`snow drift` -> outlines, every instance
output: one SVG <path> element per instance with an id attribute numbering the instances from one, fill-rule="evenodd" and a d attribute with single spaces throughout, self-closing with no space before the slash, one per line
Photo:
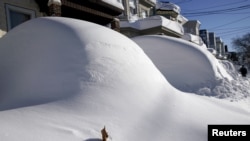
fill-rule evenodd
<path id="1" fill-rule="evenodd" d="M 28 106 L 39 103 L 45 103 L 62 99 L 69 97 L 73 97 L 80 93 L 84 93 L 94 87 L 100 89 L 107 87 L 118 88 L 117 85 L 124 87 L 124 91 L 128 91 L 132 96 L 138 86 L 145 88 L 145 91 L 152 90 L 152 94 L 161 90 L 162 85 L 166 85 L 166 81 L 141 49 L 133 41 L 118 33 L 94 24 L 84 23 L 84 28 L 78 25 L 83 22 L 76 20 L 64 20 L 66 19 L 57 20 L 50 18 L 41 18 L 27 23 L 8 33 L 1 41 L 0 62 L 1 71 L 0 78 L 1 83 L 0 95 L 1 99 L 0 106 L 1 110 L 23 106 Z M 146 71 L 144 74 L 141 68 Z M 145 73 L 149 73 L 146 78 Z M 144 90 L 139 93 L 143 94 Z M 68 26 L 72 24 L 76 26 Z M 31 30 L 21 30 L 23 29 L 29 29 Z M 130 88 L 130 92 L 126 88 Z M 99 38 L 92 38 L 97 36 Z M 103 30 L 102 34 L 99 33 Z"/>
<path id="2" fill-rule="evenodd" d="M 15 28 L 0 40 L 0 120 L 0 139 L 6 141 L 100 141 L 100 130 L 105 126 L 110 136 L 109 139 L 119 141 L 152 141 L 161 141 L 165 140 L 178 141 L 203 141 L 207 140 L 207 124 L 250 124 L 249 113 L 231 103 L 217 99 L 182 93 L 171 86 L 138 45 L 124 36 L 107 28 L 91 23 L 74 19 L 49 17 L 34 19 Z"/>
<path id="3" fill-rule="evenodd" d="M 232 78 L 221 65 L 213 55 L 204 48 L 198 45 L 189 42 L 182 39 L 175 38 L 167 36 L 157 35 L 150 35 L 146 36 L 142 36 L 133 38 L 134 41 L 142 47 L 145 52 L 152 60 L 158 68 L 163 74 L 170 83 L 176 88 L 186 92 L 195 92 L 201 88 L 206 87 L 211 87 L 217 83 L 218 79 L 223 79 L 232 80 Z"/>

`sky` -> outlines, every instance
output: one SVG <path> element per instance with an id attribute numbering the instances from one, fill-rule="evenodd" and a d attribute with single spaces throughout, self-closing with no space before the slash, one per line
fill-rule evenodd
<path id="1" fill-rule="evenodd" d="M 216 36 L 219 36 L 229 48 L 229 50 L 233 50 L 233 46 L 231 44 L 233 38 L 237 38 L 240 37 L 250 31 L 250 0 L 170 0 L 169 2 L 175 3 L 181 7 L 181 14 L 190 20 L 198 20 L 202 23 L 200 29 L 206 29 L 210 32 L 215 32 Z"/>
<path id="2" fill-rule="evenodd" d="M 109 136 L 109 141 L 161 141 L 165 140 L 178 141 L 207 141 L 207 130 L 208 124 L 250 124 L 250 91 L 248 87 L 250 83 L 249 77 L 243 78 L 237 73 L 237 69 L 228 60 L 217 60 L 207 49 L 185 40 L 161 35 L 142 36 L 131 39 L 111 29 L 95 24 L 81 20 L 59 17 L 43 17 L 33 19 L 18 26 L 6 34 L 0 41 L 0 85 L 0 126 L 0 139 L 6 141 L 100 141 L 101 135 L 101 129 L 105 126 Z M 177 86 L 187 86 L 180 91 Z M 195 93 L 188 93 L 192 88 Z M 227 75 L 233 77 L 232 81 Z"/>

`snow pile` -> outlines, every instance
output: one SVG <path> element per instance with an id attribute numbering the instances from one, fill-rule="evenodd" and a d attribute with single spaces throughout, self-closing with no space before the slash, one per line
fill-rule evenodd
<path id="1" fill-rule="evenodd" d="M 100 131 L 105 124 L 110 140 L 123 141 L 160 141 L 164 140 L 179 141 L 207 141 L 207 124 L 250 124 L 249 112 L 232 103 L 218 99 L 183 93 L 172 87 L 138 45 L 126 37 L 105 27 L 84 21 L 55 17 L 33 19 L 15 28 L 0 40 L 0 110 L 0 140 L 6 141 L 99 141 L 101 137 Z"/>
<path id="2" fill-rule="evenodd" d="M 172 85 L 178 89 L 187 92 L 195 92 L 201 88 L 206 87 L 213 87 L 218 81 L 220 79 L 232 80 L 231 76 L 227 73 L 225 69 L 222 67 L 214 56 L 203 47 L 197 45 L 186 41 L 185 40 L 171 37 L 158 35 L 153 35 L 149 36 L 134 37 L 133 40 L 142 47 L 145 52 L 152 60 L 158 68 Z"/>
<path id="3" fill-rule="evenodd" d="M 242 78 L 238 71 L 232 63 L 226 60 L 221 60 L 220 62 L 227 71 L 233 78 L 233 80 L 231 81 L 227 81 L 222 79 L 215 87 L 211 89 L 210 94 L 210 95 L 214 95 L 215 97 L 228 99 L 231 101 L 236 101 L 245 100 L 247 97 L 249 100 L 250 96 L 250 91 L 248 88 L 250 84 L 250 79 L 246 78 Z M 202 90 L 203 89 L 199 90 L 202 91 Z"/>
<path id="4" fill-rule="evenodd" d="M 2 39 L 0 55 L 0 64 L 1 68 L 0 81 L 1 86 L 0 93 L 0 97 L 4 97 L 0 103 L 0 110 L 25 106 L 28 106 L 39 103 L 46 103 L 49 101 L 55 101 L 69 97 L 69 98 L 89 90 L 88 86 L 93 87 L 97 87 L 103 91 L 102 87 L 110 87 L 119 89 L 121 91 L 118 86 L 122 86 L 123 91 L 132 95 L 137 87 L 145 87 L 146 89 L 137 93 L 145 94 L 145 91 L 151 91 L 152 94 L 162 89 L 162 85 L 165 85 L 166 80 L 161 75 L 141 49 L 132 41 L 124 36 L 118 33 L 102 27 L 97 26 L 93 24 L 83 22 L 84 28 L 79 26 L 82 22 L 77 20 L 73 20 L 45 18 L 41 18 L 23 25 L 16 30 L 12 31 Z M 22 29 L 28 29 L 35 24 L 36 27 L 33 27 L 32 30 L 19 30 Z M 141 73 L 142 66 L 148 72 Z M 133 77 L 133 84 L 129 80 Z M 104 34 L 98 35 L 101 30 Z M 145 78 L 145 73 L 149 74 Z M 72 24 L 76 26 L 69 27 Z M 51 36 L 51 30 L 54 33 Z M 97 39 L 92 38 L 98 36 Z M 15 38 L 15 42 L 11 41 Z M 154 82 L 154 86 L 150 84 Z M 32 36 L 32 42 L 30 39 Z"/>
<path id="5" fill-rule="evenodd" d="M 146 36 L 136 37 L 132 39 L 142 47 L 145 52 L 152 60 L 166 78 L 173 86 L 182 91 L 195 93 L 199 95 L 211 96 L 222 99 L 227 99 L 231 101 L 239 101 L 247 99 L 250 101 L 250 91 L 248 88 L 250 81 L 249 79 L 243 78 L 239 75 L 238 71 L 231 62 L 224 60 L 217 60 L 213 54 L 206 49 L 206 47 L 187 42 L 181 39 L 165 36 L 156 35 L 154 36 Z"/>

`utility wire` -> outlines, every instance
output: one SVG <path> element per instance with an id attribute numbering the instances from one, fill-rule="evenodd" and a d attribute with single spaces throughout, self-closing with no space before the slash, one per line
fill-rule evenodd
<path id="1" fill-rule="evenodd" d="M 233 2 L 225 4 L 218 5 L 216 6 L 212 6 L 204 8 L 197 9 L 191 10 L 187 10 L 185 11 L 194 12 L 203 12 L 200 10 L 210 9 L 215 8 L 228 6 L 237 4 L 242 3 L 244 3 L 249 0 L 243 0 L 240 2 Z"/>
<path id="2" fill-rule="evenodd" d="M 239 27 L 225 28 L 220 28 L 215 30 L 219 31 L 220 29 L 220 31 L 227 30 L 225 31 L 232 30 L 243 29 L 250 28 L 250 26 L 241 26 L 243 27 Z"/>
<path id="3" fill-rule="evenodd" d="M 224 35 L 225 34 L 229 34 L 230 32 L 230 34 L 239 32 L 243 32 L 241 31 L 244 30 L 250 29 L 250 27 L 246 28 L 244 28 L 232 30 L 224 32 L 218 33 L 216 34 Z"/>
<path id="4" fill-rule="evenodd" d="M 183 15 L 188 16 L 201 16 L 205 15 L 218 14 L 229 12 L 238 11 L 248 9 L 250 8 L 250 4 L 247 5 L 241 6 L 240 6 L 232 8 L 223 9 L 217 10 L 206 11 L 198 12 L 190 12 L 182 13 Z"/>
<path id="5" fill-rule="evenodd" d="M 234 12 L 220 13 L 221 14 L 225 14 L 223 15 L 228 14 L 233 15 L 237 15 L 242 14 L 240 15 L 250 14 L 250 10 L 249 12 L 240 12 L 234 13 Z"/>
<path id="6" fill-rule="evenodd" d="M 238 19 L 225 24 L 214 27 L 213 27 L 207 30 L 212 30 L 222 27 L 232 24 L 243 21 L 244 20 L 245 20 L 250 17 L 250 14 L 249 16 L 241 18 L 242 19 Z"/>
<path id="7" fill-rule="evenodd" d="M 225 39 L 225 37 L 232 36 L 236 36 L 237 33 L 243 33 L 243 31 L 234 31 L 236 32 L 222 34 L 218 34 L 221 38 Z M 244 31 L 244 33 L 245 33 L 245 32 Z"/>

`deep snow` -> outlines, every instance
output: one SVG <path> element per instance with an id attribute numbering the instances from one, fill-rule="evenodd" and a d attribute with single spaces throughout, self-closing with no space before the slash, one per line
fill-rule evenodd
<path id="1" fill-rule="evenodd" d="M 207 124 L 250 124 L 249 112 L 235 102 L 204 96 L 181 92 L 172 86 L 156 66 L 138 45 L 126 37 L 110 29 L 91 23 L 74 19 L 54 17 L 34 19 L 16 27 L 0 39 L 0 110 L 0 139 L 6 141 L 17 141 L 21 140 L 30 141 L 70 141 L 99 141 L 101 136 L 100 131 L 105 125 L 110 136 L 109 140 L 124 141 L 136 141 L 140 140 L 149 141 L 161 141 L 165 140 L 178 141 L 192 141 L 196 140 L 207 141 Z M 214 72 L 213 76 L 221 75 Z M 223 63 L 229 67 L 230 63 Z M 154 51 L 154 45 L 151 50 Z"/>
<path id="2" fill-rule="evenodd" d="M 215 57 L 211 53 L 207 51 L 207 49 L 193 43 L 180 39 L 172 37 L 159 35 L 150 35 L 146 36 L 142 36 L 133 38 L 134 41 L 144 50 L 146 54 L 150 57 L 157 67 L 171 84 L 175 87 L 183 91 L 188 92 L 195 92 L 199 89 L 203 87 L 208 86 L 212 87 L 219 79 L 223 79 L 232 80 L 232 78 L 221 65 Z"/>
<path id="3" fill-rule="evenodd" d="M 144 36 L 136 37 L 132 39 L 141 47 L 150 58 L 165 77 L 169 81 L 171 85 L 180 90 L 186 92 L 191 92 L 199 95 L 210 96 L 222 99 L 226 99 L 230 101 L 238 101 L 242 107 L 250 112 L 250 90 L 248 89 L 250 82 L 249 77 L 245 78 L 242 78 L 238 71 L 239 66 L 235 66 L 230 62 L 226 60 L 217 60 L 213 54 L 209 51 L 202 45 L 198 45 L 194 43 L 184 40 L 167 36 L 157 35 L 148 35 Z"/>

